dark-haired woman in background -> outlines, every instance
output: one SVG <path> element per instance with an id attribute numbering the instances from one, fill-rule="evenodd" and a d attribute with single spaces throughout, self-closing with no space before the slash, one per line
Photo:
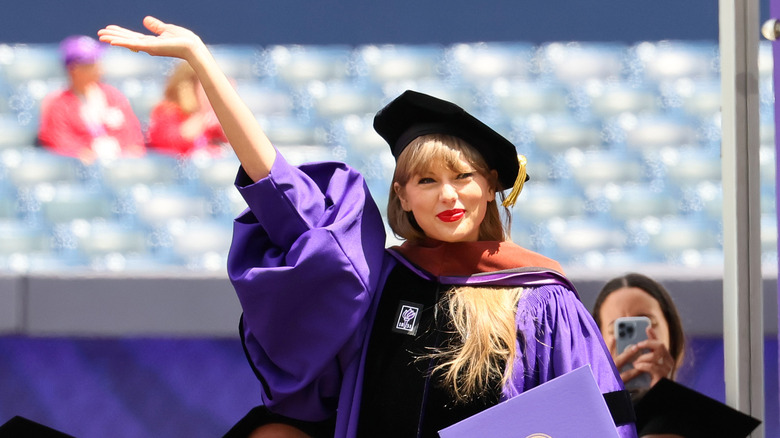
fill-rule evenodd
<path id="1" fill-rule="evenodd" d="M 636 414 L 638 435 L 643 438 L 744 438 L 759 425 L 760 421 L 729 406 L 674 381 L 685 357 L 686 340 L 679 314 L 671 296 L 662 284 L 648 276 L 637 273 L 630 273 L 610 280 L 604 285 L 594 304 L 593 315 L 619 370 L 631 362 L 634 367 L 621 373 L 621 377 L 627 387 L 644 372 L 651 376 L 649 386 L 632 394 Z M 616 352 L 615 322 L 618 318 L 642 316 L 650 319 L 651 324 L 647 329 L 648 339 L 637 343 L 620 354 Z"/>
<path id="2" fill-rule="evenodd" d="M 655 384 L 662 378 L 674 379 L 683 361 L 685 354 L 685 337 L 679 313 L 668 291 L 658 282 L 647 276 L 637 273 L 631 273 L 626 275 L 612 279 L 605 284 L 597 297 L 593 310 L 593 317 L 600 328 L 605 341 L 619 370 L 628 363 L 633 362 L 634 368 L 620 374 L 625 384 L 643 373 L 651 374 L 651 386 Z M 621 354 L 616 353 L 616 338 L 614 334 L 614 322 L 618 317 L 647 316 L 652 323 L 648 331 L 648 339 L 628 349 Z M 650 350 L 636 357 L 637 352 L 644 349 Z"/>

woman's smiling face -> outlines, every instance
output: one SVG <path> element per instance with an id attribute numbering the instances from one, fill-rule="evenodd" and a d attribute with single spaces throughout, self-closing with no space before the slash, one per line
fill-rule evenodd
<path id="1" fill-rule="evenodd" d="M 393 187 L 399 197 L 403 209 L 412 213 L 417 223 L 428 238 L 446 242 L 477 241 L 479 236 L 480 226 L 485 216 L 488 202 L 495 201 L 495 191 L 490 185 L 486 177 L 481 174 L 467 161 L 461 156 L 457 171 L 442 164 L 434 165 L 424 172 L 413 175 L 403 187 L 397 182 Z"/>

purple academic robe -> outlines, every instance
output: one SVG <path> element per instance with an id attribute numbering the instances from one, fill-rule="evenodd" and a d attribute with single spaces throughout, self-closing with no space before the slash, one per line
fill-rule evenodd
<path id="1" fill-rule="evenodd" d="M 275 413 L 307 421 L 323 421 L 337 413 L 335 437 L 356 437 L 364 361 L 373 317 L 386 277 L 402 257 L 385 249 L 385 230 L 381 216 L 360 174 L 343 163 L 317 163 L 293 167 L 278 154 L 269 176 L 254 184 L 241 169 L 235 184 L 250 207 L 235 220 L 233 240 L 228 260 L 228 272 L 243 309 L 243 334 L 246 351 L 259 375 L 264 390 L 262 396 L 264 405 Z M 512 380 L 503 391 L 504 398 L 508 398 L 589 363 L 603 393 L 622 390 L 623 386 L 595 323 L 565 278 L 546 269 L 527 272 L 498 272 L 477 278 L 441 279 L 443 283 L 479 282 L 483 284 L 521 285 L 527 288 L 518 306 L 517 323 L 526 340 Z M 621 437 L 636 437 L 634 424 L 618 427 Z"/>

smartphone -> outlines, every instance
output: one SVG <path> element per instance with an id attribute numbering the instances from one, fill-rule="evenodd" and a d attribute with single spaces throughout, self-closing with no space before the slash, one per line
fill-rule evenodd
<path id="1" fill-rule="evenodd" d="M 624 350 L 630 346 L 647 339 L 647 329 L 651 324 L 649 317 L 640 316 L 638 317 L 621 317 L 614 321 L 614 331 L 616 342 L 617 353 L 621 354 Z M 649 373 L 643 373 L 625 384 L 626 389 L 630 391 L 636 391 L 650 388 L 651 378 Z M 627 370 L 633 369 L 633 363 L 628 363 L 619 372 L 623 372 Z M 638 356 L 649 351 L 647 348 L 637 353 Z"/>

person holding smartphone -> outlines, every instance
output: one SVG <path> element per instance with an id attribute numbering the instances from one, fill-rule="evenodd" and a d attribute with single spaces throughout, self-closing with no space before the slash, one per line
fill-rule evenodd
<path id="1" fill-rule="evenodd" d="M 631 393 L 636 419 L 637 434 L 641 438 L 698 438 L 702 437 L 745 438 L 759 425 L 761 421 L 686 386 L 674 381 L 685 357 L 685 337 L 679 313 L 669 293 L 660 283 L 649 277 L 638 273 L 630 273 L 607 281 L 597 297 L 592 312 L 627 390 Z"/>
<path id="2" fill-rule="evenodd" d="M 685 353 L 685 337 L 679 313 L 669 293 L 661 284 L 649 277 L 638 273 L 629 274 L 609 280 L 603 287 L 598 295 L 592 312 L 594 319 L 598 325 L 617 367 L 621 372 L 621 377 L 627 388 L 633 388 L 633 393 L 639 395 L 657 383 L 663 378 L 674 379 L 683 361 Z M 630 335 L 635 339 L 647 338 L 634 343 L 626 343 L 626 349 L 618 349 L 618 338 L 621 330 L 616 330 L 616 322 L 626 324 L 636 330 Z M 645 317 L 649 323 L 645 329 L 637 325 L 640 320 L 617 320 L 626 317 Z"/>

